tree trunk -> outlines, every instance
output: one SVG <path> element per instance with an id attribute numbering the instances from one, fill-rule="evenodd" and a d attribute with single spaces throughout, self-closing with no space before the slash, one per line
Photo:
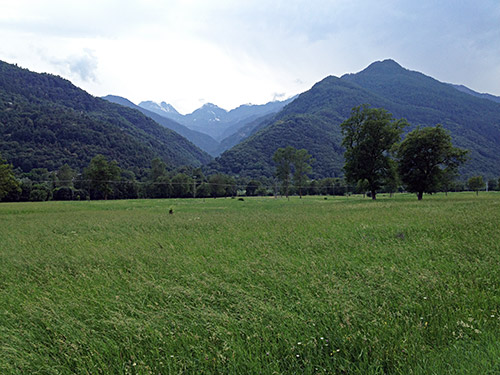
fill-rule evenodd
<path id="1" fill-rule="evenodd" d="M 371 191 L 372 199 L 372 200 L 376 200 L 376 191 L 374 190 Z"/>
<path id="2" fill-rule="evenodd" d="M 419 191 L 421 192 L 418 192 L 417 196 L 419 201 L 422 200 L 423 196 L 423 191 Z"/>

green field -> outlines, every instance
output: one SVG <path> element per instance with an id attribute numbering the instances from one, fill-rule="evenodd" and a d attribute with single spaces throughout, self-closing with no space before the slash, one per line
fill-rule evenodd
<path id="1" fill-rule="evenodd" d="M 313 197 L 285 199 L 264 198 L 187 200 L 153 200 L 0 204 L 0 374 L 445 374 L 500 374 L 500 193 L 458 194 L 426 196 L 419 203 L 413 195 L 383 196 L 376 202 L 358 197 Z"/>

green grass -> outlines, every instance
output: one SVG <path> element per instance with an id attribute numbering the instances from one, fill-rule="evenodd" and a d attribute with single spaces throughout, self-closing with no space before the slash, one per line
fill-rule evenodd
<path id="1" fill-rule="evenodd" d="M 307 197 L 302 199 L 245 198 L 244 202 L 233 199 L 21 203 L 0 205 L 0 374 L 354 374 L 498 374 L 500 370 L 500 194 L 458 194 L 427 196 L 419 203 L 414 196 L 381 197 L 375 202 L 360 197 L 340 198 Z"/>

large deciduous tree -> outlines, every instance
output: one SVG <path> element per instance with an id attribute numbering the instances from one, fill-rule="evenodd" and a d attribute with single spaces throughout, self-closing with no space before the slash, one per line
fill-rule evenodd
<path id="1" fill-rule="evenodd" d="M 411 192 L 417 193 L 418 201 L 422 199 L 424 193 L 431 193 L 437 191 L 441 184 L 449 180 L 450 176 L 456 174 L 458 167 L 465 162 L 467 151 L 452 146 L 450 134 L 439 124 L 433 127 L 418 128 L 409 133 L 405 139 L 401 144 L 398 151 L 398 169 L 400 177 L 407 190 Z"/>
<path id="2" fill-rule="evenodd" d="M 370 191 L 372 199 L 376 199 L 376 192 L 391 175 L 391 157 L 395 150 L 395 146 L 400 140 L 403 128 L 409 124 L 403 119 L 395 120 L 390 113 L 383 109 L 371 108 L 366 105 L 353 108 L 350 117 L 341 124 L 343 139 L 342 145 L 345 149 L 345 162 L 344 169 L 346 180 L 350 183 L 355 184 L 360 180 L 366 180 Z"/>

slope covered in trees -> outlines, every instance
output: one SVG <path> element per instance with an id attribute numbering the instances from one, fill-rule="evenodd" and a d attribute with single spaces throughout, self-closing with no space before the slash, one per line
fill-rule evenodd
<path id="1" fill-rule="evenodd" d="M 287 106 L 275 117 L 275 121 L 244 141 L 221 155 L 212 165 L 223 172 L 255 177 L 260 173 L 271 175 L 273 170 L 272 155 L 277 148 L 289 146 L 307 149 L 316 161 L 313 167 L 315 177 L 325 177 L 341 175 L 343 163 L 341 143 L 340 123 L 349 117 L 352 108 L 366 103 L 376 108 L 385 108 L 397 118 L 406 118 L 411 125 L 406 131 L 410 131 L 419 126 L 433 126 L 440 123 L 451 132 L 453 144 L 458 147 L 470 150 L 469 160 L 461 170 L 461 175 L 483 174 L 487 176 L 496 176 L 500 174 L 500 104 L 461 92 L 448 84 L 442 83 L 430 77 L 403 68 L 392 60 L 374 63 L 360 73 L 348 75 L 339 78 L 331 76 L 322 80 Z"/>
<path id="2" fill-rule="evenodd" d="M 145 168 L 149 166 L 153 158 L 159 157 L 171 166 L 188 165 L 200 165 L 209 161 L 211 157 L 178 134 L 161 126 L 140 112 L 93 97 L 62 78 L 47 74 L 38 74 L 0 61 L 0 154 L 17 168 L 28 171 L 34 168 L 47 168 L 52 171 L 66 163 L 73 168 L 80 170 L 87 165 L 93 156 L 101 154 L 129 169 Z"/>

